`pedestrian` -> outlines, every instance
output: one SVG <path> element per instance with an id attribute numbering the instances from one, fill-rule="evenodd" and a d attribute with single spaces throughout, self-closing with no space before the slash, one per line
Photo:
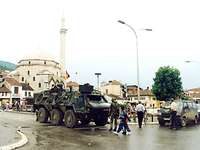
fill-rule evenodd
<path id="1" fill-rule="evenodd" d="M 142 122 L 144 117 L 145 108 L 143 104 L 142 104 L 140 100 L 139 102 L 135 109 L 137 113 L 138 121 L 139 128 L 143 127 L 142 126 Z"/>
<path id="2" fill-rule="evenodd" d="M 6 106 L 4 102 L 2 105 L 3 112 L 4 111 L 6 110 Z"/>
<path id="3" fill-rule="evenodd" d="M 112 99 L 112 101 L 110 109 L 110 127 L 109 131 L 113 131 L 111 130 L 116 131 L 117 129 L 117 125 L 118 125 L 117 121 L 119 116 L 119 105 L 116 100 L 117 99 Z M 114 124 L 114 130 L 113 127 L 113 122 Z"/>
<path id="4" fill-rule="evenodd" d="M 7 102 L 6 105 L 6 111 L 9 111 L 9 102 Z"/>
<path id="5" fill-rule="evenodd" d="M 126 133 L 131 134 L 131 131 L 128 125 L 128 122 L 132 122 L 131 121 L 130 117 L 124 108 L 124 111 L 122 108 L 122 112 L 124 115 L 125 119 L 123 133 L 121 133 L 125 135 L 128 134 Z"/>
<path id="6" fill-rule="evenodd" d="M 18 101 L 16 101 L 16 107 L 17 111 L 20 111 L 20 102 Z"/>
<path id="7" fill-rule="evenodd" d="M 133 107 L 133 113 L 132 118 L 133 116 L 133 120 L 136 124 L 136 116 L 137 118 L 135 107 L 137 106 L 133 105 L 132 109 Z"/>
<path id="8" fill-rule="evenodd" d="M 126 105 L 127 112 L 129 117 L 132 118 L 133 116 L 134 111 L 132 106 L 131 103 L 128 102 Z"/>
<path id="9" fill-rule="evenodd" d="M 131 121 L 129 117 L 128 116 L 127 112 L 126 112 L 124 107 L 122 104 L 121 108 L 121 112 L 119 116 L 120 121 L 119 126 L 117 132 L 113 132 L 116 134 L 117 134 L 121 131 L 123 130 L 123 133 L 122 134 L 126 135 L 128 131 L 128 135 L 129 133 L 130 135 L 131 131 L 128 125 L 128 121 Z"/>
<path id="10" fill-rule="evenodd" d="M 170 106 L 171 112 L 170 123 L 171 121 L 170 128 L 172 128 L 170 129 L 177 128 L 176 119 L 177 109 L 177 105 L 175 101 L 173 99 L 172 102 Z"/>
<path id="11" fill-rule="evenodd" d="M 148 119 L 147 112 L 147 110 L 145 106 L 144 117 L 144 124 L 145 126 Z M 152 113 L 152 115 L 153 115 L 153 114 Z"/>

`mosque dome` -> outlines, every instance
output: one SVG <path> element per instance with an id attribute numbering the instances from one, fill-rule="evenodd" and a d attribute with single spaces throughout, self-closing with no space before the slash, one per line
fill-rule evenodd
<path id="1" fill-rule="evenodd" d="M 43 50 L 37 50 L 39 51 L 35 51 L 27 54 L 21 59 L 24 60 L 32 60 L 36 59 L 43 60 L 49 60 L 56 61 L 58 60 L 54 57 L 56 56 L 54 56 L 48 52 Z"/>

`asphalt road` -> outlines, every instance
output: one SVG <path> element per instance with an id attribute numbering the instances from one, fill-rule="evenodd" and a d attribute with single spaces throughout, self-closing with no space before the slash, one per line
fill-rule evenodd
<path id="1" fill-rule="evenodd" d="M 52 126 L 49 124 L 41 124 L 35 121 L 35 116 L 30 114 L 21 114 L 5 112 L 0 112 L 0 123 L 1 127 L 3 122 L 10 126 L 8 127 L 14 129 L 21 125 L 21 129 L 29 139 L 29 143 L 23 147 L 18 149 L 23 150 L 45 149 L 52 150 L 90 150 L 153 150 L 200 150 L 200 144 L 199 140 L 200 136 L 200 125 L 183 128 L 179 130 L 172 130 L 168 128 L 161 128 L 157 125 L 147 125 L 140 129 L 135 125 L 131 125 L 132 133 L 131 135 L 127 135 L 125 136 L 121 134 L 118 136 L 108 131 L 108 127 L 91 127 L 83 128 L 69 129 L 64 126 Z M 5 132 L 2 133 L 5 134 Z"/>
<path id="2" fill-rule="evenodd" d="M 0 127 L 0 147 L 3 146 L 7 145 L 11 143 L 13 143 L 19 140 L 20 136 L 19 138 L 19 135 L 17 135 L 16 128 L 15 128 L 12 126 L 11 126 L 7 123 L 1 120 Z"/>

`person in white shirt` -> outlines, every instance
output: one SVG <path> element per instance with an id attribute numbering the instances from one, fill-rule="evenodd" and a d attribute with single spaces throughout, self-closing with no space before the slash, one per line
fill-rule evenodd
<path id="1" fill-rule="evenodd" d="M 171 129 L 176 128 L 177 128 L 176 121 L 177 107 L 177 105 L 173 100 L 170 106 L 171 110 L 171 121 L 170 119 L 171 122 L 170 127 Z"/>
<path id="2" fill-rule="evenodd" d="M 135 109 L 137 113 L 138 121 L 139 128 L 143 127 L 142 126 L 142 123 L 144 115 L 145 109 L 144 105 L 141 103 L 141 102 L 140 100 L 138 105 L 137 105 Z"/>

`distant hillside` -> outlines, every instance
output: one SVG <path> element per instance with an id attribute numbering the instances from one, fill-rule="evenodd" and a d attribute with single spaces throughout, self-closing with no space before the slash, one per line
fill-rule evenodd
<path id="1" fill-rule="evenodd" d="M 0 70 L 7 70 L 11 71 L 15 70 L 16 66 L 15 64 L 8 62 L 4 61 L 0 61 Z"/>

